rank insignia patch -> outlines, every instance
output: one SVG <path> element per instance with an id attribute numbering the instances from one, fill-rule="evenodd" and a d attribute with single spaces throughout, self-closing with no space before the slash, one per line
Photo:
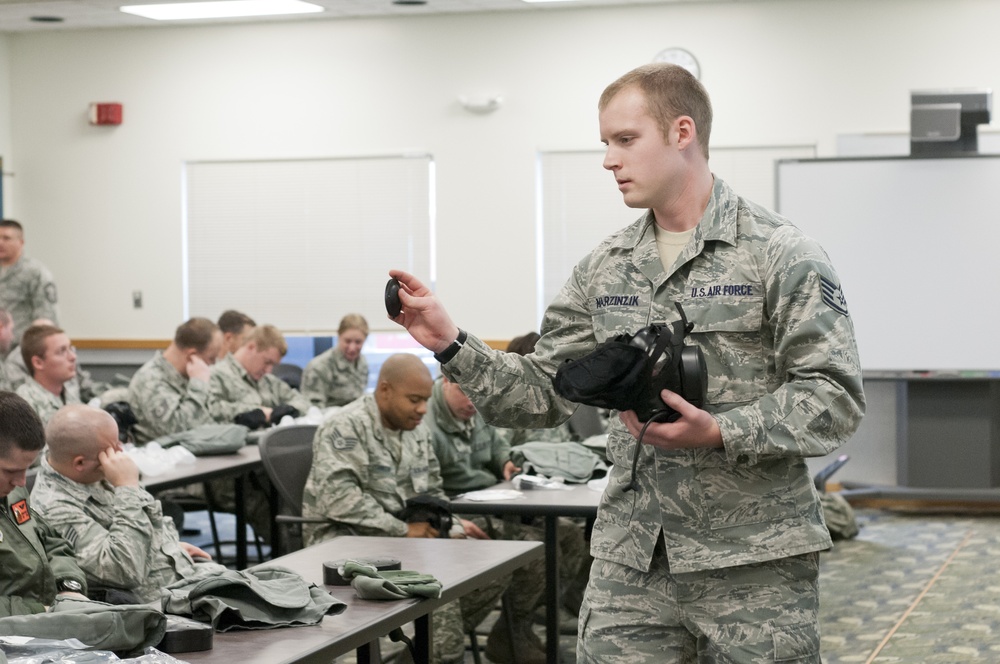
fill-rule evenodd
<path id="1" fill-rule="evenodd" d="M 18 525 L 22 525 L 31 519 L 30 512 L 26 500 L 22 499 L 11 506 L 11 510 L 15 520 Z"/>
<path id="2" fill-rule="evenodd" d="M 820 275 L 820 280 L 822 296 L 823 301 L 831 308 L 835 311 L 844 315 L 848 315 L 847 304 L 841 286 L 836 284 Z"/>

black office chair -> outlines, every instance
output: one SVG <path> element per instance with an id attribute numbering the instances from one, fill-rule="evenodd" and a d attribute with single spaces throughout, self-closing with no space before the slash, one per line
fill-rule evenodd
<path id="1" fill-rule="evenodd" d="M 297 365 L 288 363 L 280 363 L 273 368 L 273 375 L 279 378 L 295 389 L 300 388 L 303 371 L 303 368 Z"/>
<path id="2" fill-rule="evenodd" d="M 304 488 L 312 464 L 312 441 L 318 426 L 310 424 L 299 424 L 268 429 L 259 438 L 258 445 L 263 466 L 278 495 L 278 508 L 275 518 L 276 524 L 292 524 L 296 526 L 289 538 L 279 537 L 277 528 L 273 535 L 276 547 L 295 537 L 295 544 L 291 546 L 285 545 L 285 553 L 301 548 L 301 523 L 327 523 L 325 518 L 302 518 L 302 503 Z"/>

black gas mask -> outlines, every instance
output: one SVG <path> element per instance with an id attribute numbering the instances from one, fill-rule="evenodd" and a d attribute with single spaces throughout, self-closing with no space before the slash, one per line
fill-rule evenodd
<path id="1" fill-rule="evenodd" d="M 632 334 L 618 335 L 598 345 L 592 352 L 581 358 L 568 361 L 559 367 L 553 381 L 556 392 L 565 399 L 578 403 L 623 411 L 634 410 L 640 421 L 647 422 L 642 431 L 652 422 L 673 422 L 680 415 L 661 400 L 660 393 L 664 388 L 674 392 L 698 408 L 703 407 L 707 396 L 707 371 L 704 357 L 700 347 L 684 345 L 684 338 L 694 327 L 688 322 L 680 304 L 676 304 L 681 319 L 669 324 L 651 324 Z M 637 445 L 633 462 L 633 480 L 629 488 L 635 488 L 635 470 L 641 448 Z"/>

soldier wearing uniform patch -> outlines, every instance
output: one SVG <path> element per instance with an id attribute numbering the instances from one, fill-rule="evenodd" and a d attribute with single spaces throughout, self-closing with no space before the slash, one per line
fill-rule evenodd
<path id="1" fill-rule="evenodd" d="M 642 426 L 633 410 L 619 413 L 609 432 L 608 454 L 613 466 L 591 538 L 594 563 L 582 606 L 577 654 L 579 662 L 820 662 L 818 607 L 818 552 L 832 545 L 804 457 L 827 455 L 853 435 L 864 413 L 864 395 L 854 331 L 835 272 L 822 248 L 785 219 L 740 197 L 708 168 L 711 103 L 703 87 L 685 69 L 657 63 L 633 70 L 605 89 L 598 106 L 601 137 L 607 148 L 603 166 L 612 173 L 627 206 L 648 209 L 636 222 L 606 239 L 578 264 L 545 315 L 535 353 L 522 357 L 496 351 L 457 327 L 430 290 L 411 274 L 390 271 L 401 283 L 402 313 L 394 319 L 443 362 L 442 373 L 460 384 L 489 422 L 510 427 L 552 426 L 565 420 L 575 407 L 556 395 L 551 379 L 563 361 L 580 358 L 611 337 L 657 323 L 678 321 L 677 302 L 694 328 L 687 339 L 703 351 L 707 365 L 707 401 L 701 410 L 667 389 L 661 392 L 662 401 L 680 416 L 675 422 L 652 422 L 643 435 L 633 486 L 630 469 Z"/>
<path id="2" fill-rule="evenodd" d="M 26 489 L 26 471 L 34 462 L 45 443 L 44 428 L 38 416 L 22 398 L 10 392 L 0 392 L 0 512 L 0 617 L 46 612 L 59 595 L 85 599 L 86 578 L 76 561 L 71 546 L 42 519 L 31 510 Z"/>
<path id="3" fill-rule="evenodd" d="M 36 319 L 43 318 L 56 322 L 57 318 L 56 308 L 57 298 L 56 286 L 49 270 L 39 261 L 23 255 L 24 237 L 22 224 L 13 220 L 5 219 L 0 222 L 0 306 L 8 311 L 14 322 L 14 339 L 19 339 L 24 330 Z"/>
<path id="4" fill-rule="evenodd" d="M 445 498 L 438 461 L 434 453 L 429 431 L 421 424 L 434 385 L 430 373 L 419 357 L 409 354 L 395 354 L 383 363 L 375 392 L 360 398 L 339 411 L 318 428 L 313 442 L 313 461 L 303 494 L 303 516 L 328 518 L 330 523 L 304 526 L 304 537 L 307 545 L 345 534 L 399 537 L 432 538 L 441 535 L 430 523 L 423 521 L 409 523 L 398 516 L 410 497 L 427 495 Z M 461 659 L 464 652 L 463 635 L 484 617 L 503 588 L 499 586 L 463 597 L 460 615 L 455 604 L 449 604 L 433 613 L 434 652 L 436 661 Z M 457 519 L 450 536 L 488 539 L 485 533 L 472 522 Z M 528 664 L 543 656 L 539 648 L 526 649 L 520 661 Z"/>
<path id="5" fill-rule="evenodd" d="M 67 407 L 56 413 L 46 427 L 47 453 L 31 493 L 36 508 L 56 531 L 73 544 L 79 564 L 93 583 L 134 593 L 142 603 L 159 600 L 162 588 L 182 579 L 206 578 L 227 571 L 222 565 L 195 560 L 208 560 L 212 557 L 200 548 L 181 541 L 172 519 L 163 514 L 161 503 L 140 486 L 138 466 L 122 449 L 115 420 L 103 410 L 77 405 Z"/>

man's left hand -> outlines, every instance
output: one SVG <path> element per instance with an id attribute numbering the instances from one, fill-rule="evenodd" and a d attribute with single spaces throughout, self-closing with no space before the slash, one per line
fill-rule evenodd
<path id="1" fill-rule="evenodd" d="M 512 477 L 521 471 L 521 469 L 515 465 L 513 461 L 508 460 L 504 465 L 502 469 L 502 473 L 504 481 L 510 481 Z"/>
<path id="2" fill-rule="evenodd" d="M 665 449 L 716 448 L 723 447 L 721 432 L 715 419 L 707 412 L 693 405 L 678 394 L 668 390 L 663 390 L 660 395 L 665 404 L 680 414 L 680 418 L 673 422 L 655 422 L 649 425 L 642 439 L 642 443 Z M 641 430 L 645 423 L 640 421 L 634 411 L 624 411 L 619 414 L 619 418 L 633 436 L 638 439 Z"/>

